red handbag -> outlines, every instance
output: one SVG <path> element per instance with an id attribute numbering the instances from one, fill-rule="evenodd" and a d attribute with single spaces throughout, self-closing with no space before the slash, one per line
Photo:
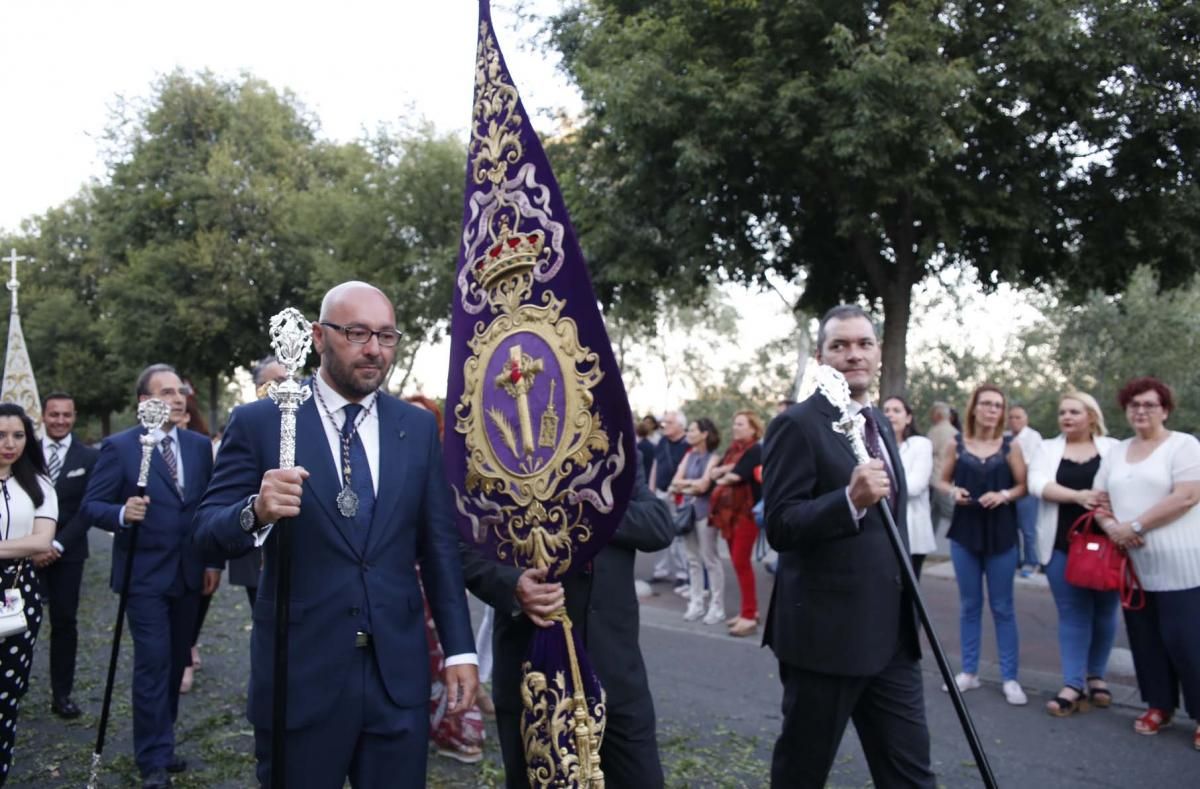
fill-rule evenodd
<path id="1" fill-rule="evenodd" d="M 1080 516 L 1073 524 L 1068 534 L 1069 546 L 1065 575 L 1066 581 L 1074 586 L 1101 591 L 1119 591 L 1123 607 L 1134 610 L 1140 610 L 1145 605 L 1144 592 L 1132 563 L 1126 552 L 1117 546 L 1095 523 L 1096 511 L 1089 511 Z"/>

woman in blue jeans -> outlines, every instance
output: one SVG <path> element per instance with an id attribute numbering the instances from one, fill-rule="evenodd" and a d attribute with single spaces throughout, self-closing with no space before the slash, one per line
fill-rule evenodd
<path id="1" fill-rule="evenodd" d="M 1040 499 L 1038 526 L 1038 558 L 1046 573 L 1059 615 L 1059 643 L 1064 685 L 1056 697 L 1046 703 L 1047 713 L 1061 718 L 1086 709 L 1089 702 L 1099 707 L 1109 707 L 1112 698 L 1104 679 L 1118 624 L 1119 592 L 1102 592 L 1074 586 L 1065 580 L 1069 530 L 1080 516 L 1098 506 L 1107 506 L 1107 495 L 1092 488 L 1103 457 L 1119 442 L 1107 437 L 1102 413 L 1095 399 L 1086 393 L 1070 392 L 1060 397 L 1058 418 L 1061 435 L 1043 441 L 1037 456 L 1030 463 L 1029 486 L 1032 494 Z"/>
<path id="2" fill-rule="evenodd" d="M 1017 522 L 1014 502 L 1026 493 L 1026 464 L 1019 445 L 1003 435 L 1006 403 L 1002 390 L 987 383 L 973 391 L 966 413 L 965 429 L 946 450 L 939 488 L 955 501 L 955 509 L 948 535 L 960 599 L 960 629 L 963 671 L 954 678 L 961 692 L 980 687 L 978 672 L 985 579 L 988 599 L 996 631 L 1004 696 L 1011 705 L 1027 704 L 1027 698 L 1018 681 L 1019 645 L 1013 602 L 1014 577 L 1018 563 Z"/>

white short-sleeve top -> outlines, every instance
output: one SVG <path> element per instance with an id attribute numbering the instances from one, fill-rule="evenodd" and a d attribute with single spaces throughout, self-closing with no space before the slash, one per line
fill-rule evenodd
<path id="1" fill-rule="evenodd" d="M 0 484 L 0 539 L 14 539 L 30 535 L 33 530 L 34 518 L 48 518 L 57 522 L 58 516 L 58 507 L 56 491 L 47 478 L 39 475 L 38 479 L 44 498 L 42 505 L 35 508 L 32 500 L 21 484 L 11 477 Z"/>
<path id="2" fill-rule="evenodd" d="M 1131 464 L 1125 461 L 1132 438 L 1123 441 L 1104 457 L 1094 487 L 1109 492 L 1114 516 L 1121 522 L 1131 522 L 1173 492 L 1176 483 L 1200 480 L 1200 441 L 1189 434 L 1171 431 L 1169 436 L 1144 460 Z M 1175 591 L 1200 587 L 1200 505 L 1196 505 L 1171 523 L 1146 531 L 1142 547 L 1130 550 L 1129 554 L 1144 588 L 1150 591 Z"/>

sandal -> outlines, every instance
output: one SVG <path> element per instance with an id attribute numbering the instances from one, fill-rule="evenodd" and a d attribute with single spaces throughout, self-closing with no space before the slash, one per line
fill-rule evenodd
<path id="1" fill-rule="evenodd" d="M 1172 721 L 1170 713 L 1166 711 L 1156 708 L 1150 708 L 1135 720 L 1134 727 L 1136 733 L 1149 736 L 1157 734 L 1159 730 L 1170 726 Z"/>
<path id="2" fill-rule="evenodd" d="M 1046 703 L 1046 710 L 1051 716 L 1065 718 L 1077 712 L 1082 712 L 1088 709 L 1088 700 L 1084 695 L 1082 689 L 1067 685 L 1060 694 Z M 1063 693 L 1068 690 L 1073 691 L 1076 695 L 1074 699 L 1066 697 Z"/>
<path id="3" fill-rule="evenodd" d="M 1097 676 L 1090 676 L 1087 678 L 1088 686 L 1088 697 L 1092 705 L 1101 708 L 1108 708 L 1112 702 L 1112 695 L 1108 687 L 1095 685 L 1093 683 L 1100 682 L 1104 682 L 1104 678 Z"/>

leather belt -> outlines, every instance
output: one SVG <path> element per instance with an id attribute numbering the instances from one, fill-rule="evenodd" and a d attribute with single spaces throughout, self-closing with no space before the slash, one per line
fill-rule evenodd
<path id="1" fill-rule="evenodd" d="M 357 631 L 355 635 L 355 648 L 365 648 L 371 645 L 372 641 L 372 634 L 361 631 Z"/>

